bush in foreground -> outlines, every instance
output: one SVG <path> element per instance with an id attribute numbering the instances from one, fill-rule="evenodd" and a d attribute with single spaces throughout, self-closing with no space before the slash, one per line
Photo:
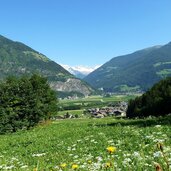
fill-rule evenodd
<path id="1" fill-rule="evenodd" d="M 19 129 L 28 129 L 33 126 L 37 124 L 39 121 L 48 119 L 52 113 L 56 110 L 57 104 L 57 100 L 55 92 L 50 88 L 48 84 L 46 79 L 36 74 L 35 74 L 30 77 L 26 76 L 24 76 L 20 78 L 12 77 L 8 77 L 4 82 L 0 83 L 0 95 L 1 93 L 0 100 L 0 133 L 11 132 L 15 132 Z"/>

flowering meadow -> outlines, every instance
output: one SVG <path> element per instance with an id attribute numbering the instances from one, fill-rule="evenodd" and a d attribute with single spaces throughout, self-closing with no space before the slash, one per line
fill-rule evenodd
<path id="1" fill-rule="evenodd" d="M 171 170 L 171 128 L 170 121 L 166 120 L 165 122 L 153 119 L 143 120 L 128 120 L 109 118 L 105 118 L 101 119 L 73 119 L 53 121 L 53 122 L 39 126 L 29 131 L 21 131 L 16 133 L 5 135 L 0 135 L 0 170 L 29 171 L 70 171 L 74 170 L 87 171 L 104 171 L 108 170 L 115 171 L 152 171 L 161 169 L 167 171 Z"/>

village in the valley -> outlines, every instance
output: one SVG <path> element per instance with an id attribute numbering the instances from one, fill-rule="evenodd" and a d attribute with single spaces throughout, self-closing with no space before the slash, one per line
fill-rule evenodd
<path id="1" fill-rule="evenodd" d="M 111 116 L 124 117 L 126 116 L 126 112 L 128 105 L 128 103 L 124 101 L 120 101 L 122 102 L 119 102 L 112 104 L 111 105 L 99 108 L 100 107 L 95 108 L 91 108 L 85 109 L 84 108 L 83 113 L 82 115 L 93 118 L 103 118 L 109 116 L 107 117 Z M 68 112 L 67 112 L 63 115 L 59 115 L 54 118 L 55 119 L 69 119 L 76 118 L 79 116 L 70 113 Z"/>
<path id="2" fill-rule="evenodd" d="M 88 109 L 86 113 L 90 114 L 92 117 L 97 118 L 101 118 L 109 116 L 118 116 L 125 117 L 126 115 L 127 106 L 128 106 L 127 102 L 121 101 L 123 102 L 119 102 L 108 107 L 96 108 L 92 108 Z"/>

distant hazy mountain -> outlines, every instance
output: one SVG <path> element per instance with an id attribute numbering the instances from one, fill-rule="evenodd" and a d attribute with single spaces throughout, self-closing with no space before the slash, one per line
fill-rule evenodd
<path id="1" fill-rule="evenodd" d="M 81 78 L 82 79 L 89 74 L 99 67 L 101 67 L 99 65 L 94 67 L 82 66 L 76 66 L 72 67 L 67 65 L 60 65 L 62 66 L 68 71 L 72 74 L 76 76 L 77 78 Z"/>
<path id="2" fill-rule="evenodd" d="M 62 67 L 42 54 L 25 45 L 22 43 L 13 41 L 6 38 L 2 36 L 0 36 L 0 79 L 2 79 L 10 75 L 12 75 L 19 76 L 24 74 L 39 73 L 44 76 L 47 77 L 51 87 L 57 91 L 72 92 L 77 92 L 86 95 L 90 94 L 92 91 L 92 89 L 89 85 L 84 82 L 76 78 Z"/>
<path id="3" fill-rule="evenodd" d="M 96 70 L 91 73 L 86 77 L 83 79 L 86 81 L 94 87 L 97 88 L 101 88 L 105 90 L 105 91 L 114 92 L 135 91 L 142 90 L 144 91 L 151 87 L 153 84 L 164 78 L 168 76 L 171 76 L 171 43 L 169 43 L 163 46 L 156 46 L 138 51 L 135 52 L 131 54 L 126 55 L 113 58 L 109 61 Z"/>

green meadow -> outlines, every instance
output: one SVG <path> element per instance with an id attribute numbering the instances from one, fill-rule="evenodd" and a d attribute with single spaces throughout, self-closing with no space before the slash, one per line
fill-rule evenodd
<path id="1" fill-rule="evenodd" d="M 100 96 L 96 95 L 98 96 L 89 96 L 85 98 L 81 98 L 72 100 L 67 99 L 61 100 L 58 102 L 61 104 L 70 105 L 68 104 L 87 103 L 91 103 L 93 102 L 102 103 L 102 104 L 106 102 L 124 101 L 128 101 L 130 99 L 134 98 L 140 94 L 135 94 L 133 95 L 114 95 L 109 97 L 105 97 L 98 95 Z"/>
<path id="2" fill-rule="evenodd" d="M 95 119 L 74 119 L 58 120 L 42 124 L 28 131 L 21 131 L 12 134 L 0 135 L 0 170 L 31 171 L 63 171 L 61 170 L 69 171 L 73 170 L 88 171 L 103 171 L 107 170 L 116 171 L 154 171 L 157 166 L 157 162 L 165 171 L 171 170 L 171 116 L 164 118 L 151 118 L 144 120 L 139 119 L 137 120 L 128 120 L 111 118 Z M 107 150 L 108 147 L 116 149 L 112 151 Z"/>
<path id="3" fill-rule="evenodd" d="M 139 94 L 136 94 L 132 95 L 114 95 L 109 97 L 97 96 L 90 96 L 85 98 L 81 98 L 72 100 L 69 99 L 59 100 L 59 108 L 58 115 L 63 115 L 67 112 L 74 115 L 75 114 L 79 116 L 79 117 L 83 117 L 80 115 L 82 115 L 84 110 L 90 108 L 94 108 L 107 106 L 107 105 L 115 103 L 119 101 L 128 101 L 129 99 L 133 99 L 138 96 L 139 96 Z"/>

